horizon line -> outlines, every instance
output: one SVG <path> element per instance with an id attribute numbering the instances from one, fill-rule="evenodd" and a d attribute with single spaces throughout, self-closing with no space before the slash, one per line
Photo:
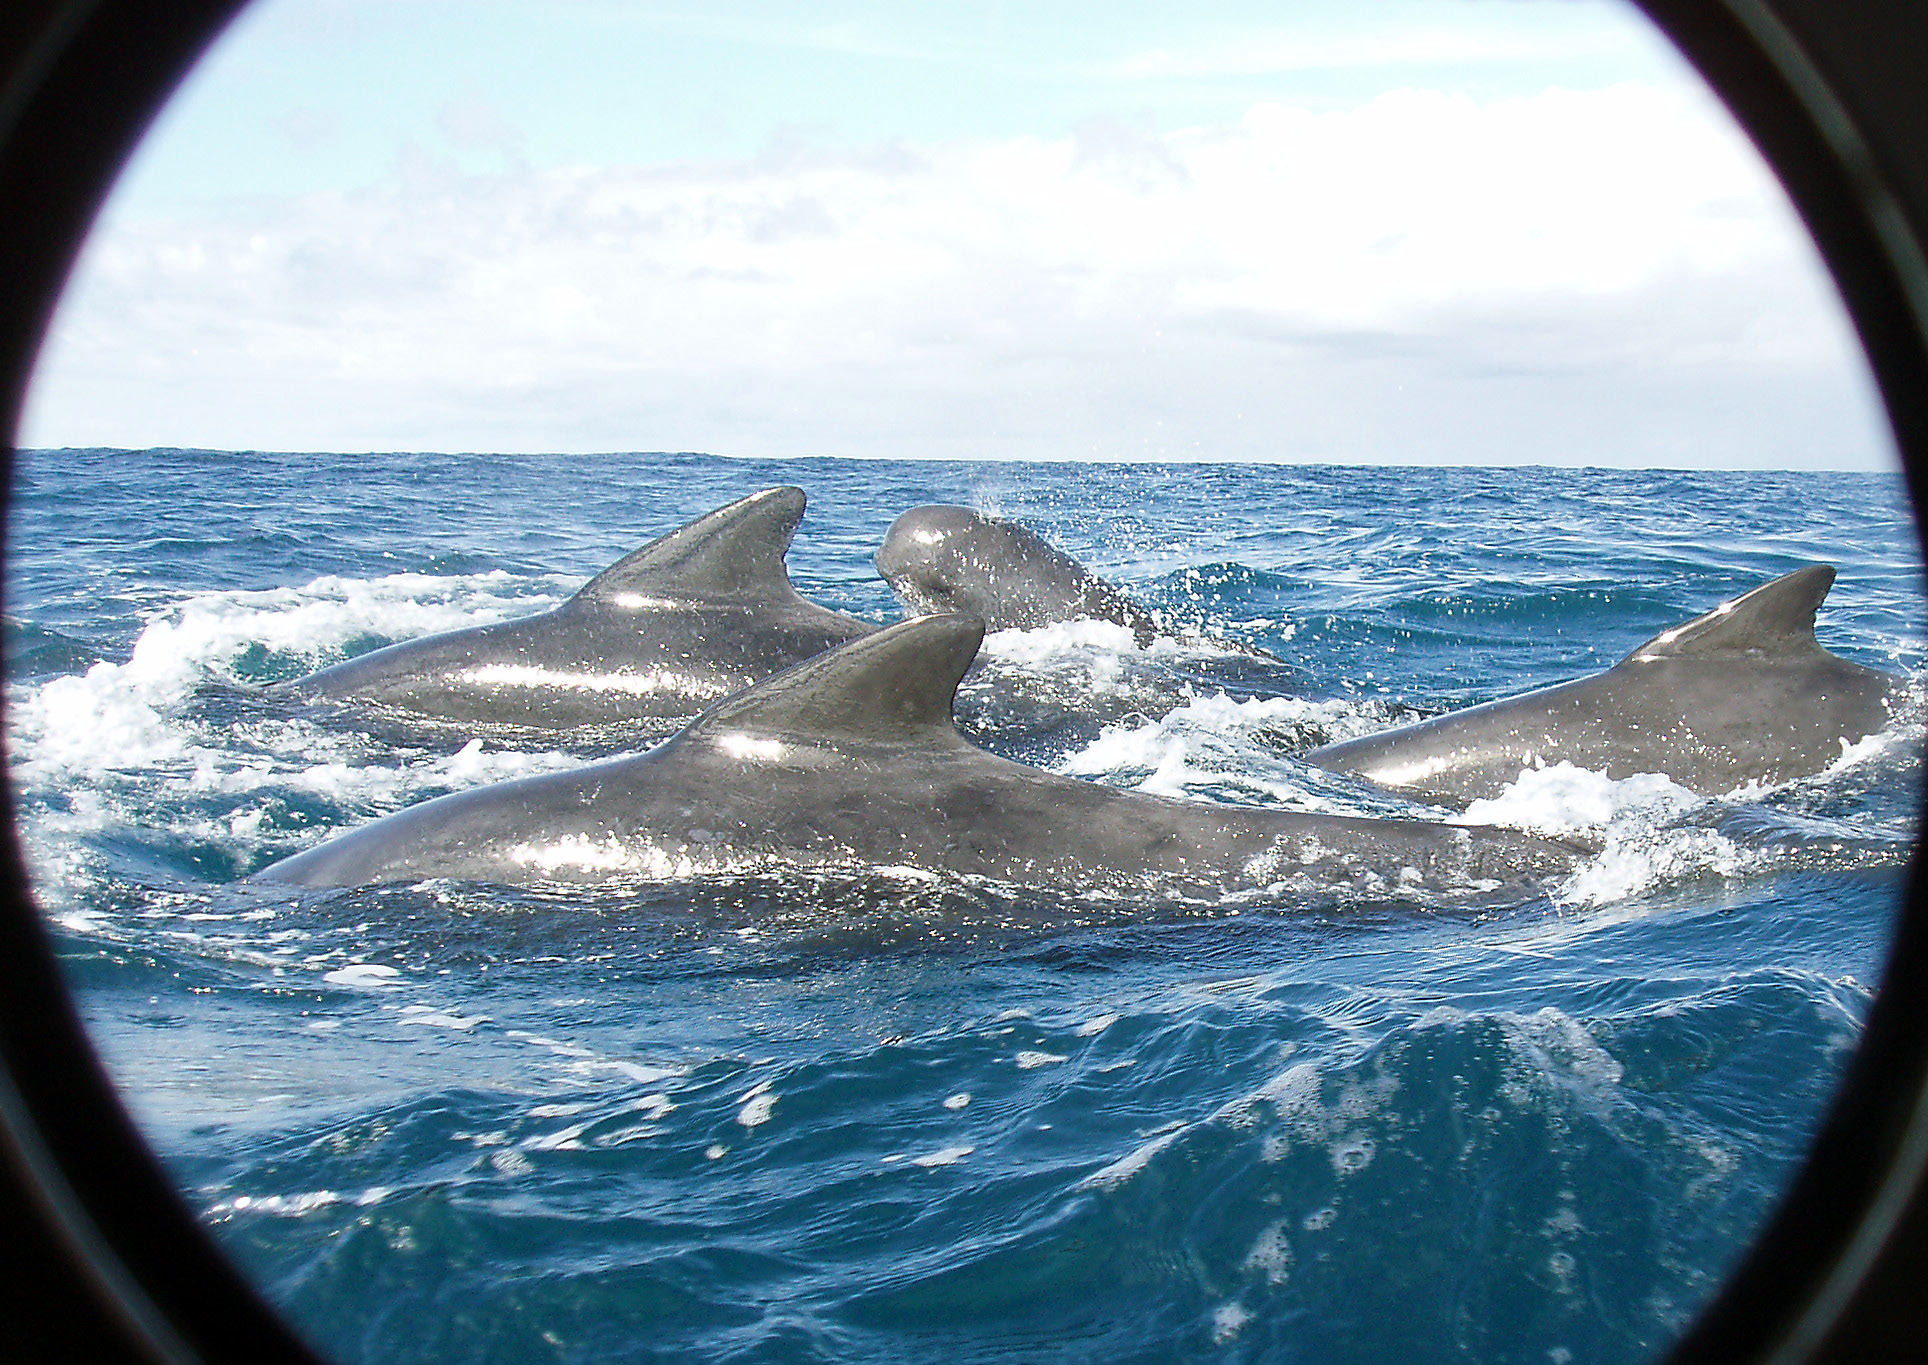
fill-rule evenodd
<path id="1" fill-rule="evenodd" d="M 458 458 L 598 459 L 668 457 L 775 463 L 812 461 L 883 462 L 1006 465 L 1178 466 L 1439 470 L 1466 469 L 1587 472 L 1754 473 L 1896 475 L 1905 473 L 1897 457 L 1886 465 L 1728 465 L 1647 463 L 1631 464 L 1571 464 L 1521 461 L 1401 462 L 1395 459 L 1339 459 L 1327 457 L 1280 457 L 1276 458 L 1175 456 L 1164 457 L 1049 455 L 1014 457 L 899 454 L 886 455 L 839 453 L 766 455 L 690 450 L 450 450 L 369 447 L 349 450 L 161 445 L 139 446 L 101 445 L 17 446 L 11 447 L 19 455 L 56 455 L 69 452 L 174 453 L 246 456 L 442 456 Z"/>

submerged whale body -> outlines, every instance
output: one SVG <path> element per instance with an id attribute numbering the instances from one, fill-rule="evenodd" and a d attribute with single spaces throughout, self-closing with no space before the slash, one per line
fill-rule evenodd
<path id="1" fill-rule="evenodd" d="M 930 505 L 908 510 L 894 521 L 873 560 L 880 574 L 911 610 L 926 614 L 959 613 L 980 618 L 989 630 L 1028 629 L 1079 619 L 1107 620 L 1131 629 L 1139 646 L 1149 645 L 1159 632 L 1152 615 L 1113 586 L 1024 526 L 958 506 Z"/>
<path id="2" fill-rule="evenodd" d="M 1016 764 L 974 747 L 953 727 L 952 698 L 984 635 L 975 618 L 936 616 L 906 621 L 810 660 L 719 704 L 671 740 L 639 756 L 448 795 L 402 811 L 267 867 L 258 877 L 306 885 L 338 886 L 445 877 L 513 884 L 697 877 L 788 870 L 906 869 L 1074 893 L 1207 895 L 1282 888 L 1359 889 L 1371 894 L 1529 887 L 1572 870 L 1575 853 L 1567 847 L 1504 830 L 1212 805 L 1122 791 Z"/>
<path id="3" fill-rule="evenodd" d="M 281 690 L 309 698 L 338 699 L 436 720 L 553 729 L 651 719 L 673 723 L 689 719 L 717 700 L 815 654 L 875 629 L 866 623 L 811 603 L 794 591 L 783 560 L 807 502 L 801 489 L 780 486 L 757 493 L 708 514 L 638 549 L 598 575 L 563 605 L 535 616 L 400 642 L 281 685 Z"/>
<path id="4" fill-rule="evenodd" d="M 1423 799 L 1457 804 L 1496 796 L 1530 767 L 1564 761 L 1617 778 L 1657 772 L 1703 794 L 1718 795 L 1752 783 L 1775 784 L 1818 773 L 1843 757 L 1845 747 L 1882 730 L 1891 719 L 1890 702 L 1896 679 L 1825 651 L 1815 638 L 1814 615 L 1836 578 L 1832 567 L 1813 564 L 1772 581 L 1644 643 L 1603 673 L 1312 750 L 1303 757 L 1315 765 L 1359 775 L 1378 785 Z"/>

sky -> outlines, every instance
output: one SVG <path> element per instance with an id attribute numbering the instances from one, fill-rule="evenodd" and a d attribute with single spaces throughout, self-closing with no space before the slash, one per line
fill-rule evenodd
<path id="1" fill-rule="evenodd" d="M 1769 172 L 1700 81 L 1630 6 L 1598 0 L 1237 0 L 984 3 L 552 0 L 258 0 L 227 32 L 157 121 L 103 211 L 51 329 L 18 438 L 21 445 L 311 450 L 704 451 L 729 455 L 1876 469 L 1894 465 L 1883 416 L 1832 287 Z"/>

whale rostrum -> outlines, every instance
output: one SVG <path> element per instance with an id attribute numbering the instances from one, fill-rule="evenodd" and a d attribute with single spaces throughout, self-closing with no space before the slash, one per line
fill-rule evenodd
<path id="1" fill-rule="evenodd" d="M 1158 634 L 1157 623 L 1144 607 L 1024 526 L 958 506 L 932 505 L 907 510 L 894 521 L 873 560 L 879 573 L 912 611 L 929 614 L 955 613 L 976 616 L 991 630 L 1028 629 L 1084 618 L 1110 621 L 1130 629 L 1140 646 L 1148 645 Z"/>
<path id="2" fill-rule="evenodd" d="M 1819 773 L 1840 760 L 1848 747 L 1888 726 L 1897 679 L 1830 653 L 1815 638 L 1815 614 L 1835 580 L 1834 568 L 1817 563 L 1784 575 L 1646 641 L 1605 672 L 1312 750 L 1305 760 L 1425 800 L 1457 805 L 1496 796 L 1528 768 L 1565 761 L 1615 779 L 1656 772 L 1702 794 L 1720 795 L 1754 783 L 1775 784 Z"/>
<path id="3" fill-rule="evenodd" d="M 1119 790 L 1000 759 L 966 742 L 952 723 L 954 690 L 976 654 L 985 628 L 976 618 L 947 615 L 911 619 L 813 658 L 718 704 L 672 739 L 641 755 L 452 794 L 407 809 L 269 866 L 259 877 L 305 885 L 338 886 L 445 877 L 512 884 L 669 879 L 762 872 L 897 869 L 1083 894 L 1208 896 L 1296 888 L 1400 895 L 1421 890 L 1540 889 L 1544 880 L 1571 872 L 1578 854 L 1567 846 L 1500 829 L 1215 805 Z"/>
<path id="4" fill-rule="evenodd" d="M 342 700 L 436 720 L 553 729 L 650 719 L 680 724 L 724 696 L 875 627 L 801 598 L 789 580 L 783 559 L 807 504 L 800 488 L 778 487 L 751 494 L 645 545 L 603 571 L 561 606 L 533 616 L 400 642 L 280 685 L 299 696 Z"/>

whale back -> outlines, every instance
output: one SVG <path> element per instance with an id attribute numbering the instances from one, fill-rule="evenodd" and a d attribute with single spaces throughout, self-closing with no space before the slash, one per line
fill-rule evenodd
<path id="1" fill-rule="evenodd" d="M 683 740 L 741 745 L 745 739 L 795 739 L 820 747 L 847 741 L 917 744 L 964 744 L 954 725 L 952 709 L 956 688 L 975 657 L 985 630 L 981 620 L 968 616 L 944 615 L 914 618 L 860 638 L 801 663 L 711 708 L 684 732 Z"/>
<path id="2" fill-rule="evenodd" d="M 578 592 L 571 602 L 619 607 L 658 604 L 666 600 L 719 605 L 787 603 L 797 596 L 786 571 L 785 556 L 806 507 L 805 493 L 796 487 L 775 487 L 742 498 L 641 547 L 601 572 Z"/>
<path id="3" fill-rule="evenodd" d="M 1623 664 L 1701 657 L 1813 656 L 1826 653 L 1815 637 L 1815 614 L 1836 580 L 1834 568 L 1817 563 L 1776 578 L 1684 624 L 1664 631 L 1630 652 Z"/>

